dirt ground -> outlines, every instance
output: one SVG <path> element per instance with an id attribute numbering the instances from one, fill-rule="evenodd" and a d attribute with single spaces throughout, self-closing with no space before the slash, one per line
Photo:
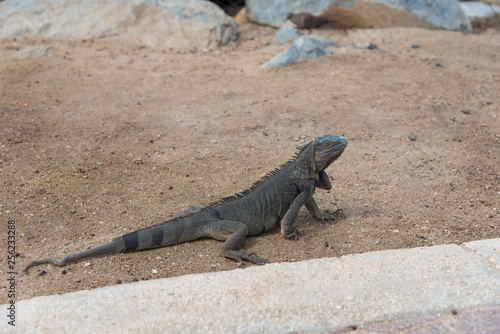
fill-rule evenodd
<path id="1" fill-rule="evenodd" d="M 68 254 L 99 245 L 128 232 L 169 219 L 180 210 L 195 204 L 206 204 L 242 190 L 295 154 L 295 147 L 323 134 L 344 135 L 350 141 L 345 153 L 326 171 L 334 178 L 332 191 L 318 190 L 315 196 L 321 207 L 343 208 L 347 218 L 336 223 L 318 221 L 302 208 L 295 223 L 302 232 L 298 241 L 285 240 L 278 230 L 247 239 L 243 248 L 273 262 L 289 262 L 382 250 L 428 246 L 500 237 L 500 35 L 496 29 L 468 35 L 453 32 L 406 29 L 318 31 L 341 45 L 331 56 L 311 61 L 299 61 L 283 68 L 266 69 L 261 66 L 285 47 L 271 44 L 275 29 L 243 25 L 239 42 L 216 50 L 185 52 L 153 48 L 109 39 L 89 40 L 5 40 L 0 42 L 0 116 L 1 226 L 0 243 L 7 253 L 8 221 L 15 221 L 16 243 L 17 299 L 22 299 L 179 275 L 237 269 L 236 263 L 221 256 L 221 241 L 206 239 L 154 250 L 93 258 L 60 268 L 49 265 L 36 266 L 27 274 L 19 272 L 27 262 L 49 256 L 59 259 Z M 48 45 L 47 57 L 21 59 L 14 54 L 31 45 Z M 352 43 L 363 45 L 370 42 L 379 45 L 375 51 L 344 47 Z M 0 303 L 7 303 L 7 283 L 4 279 L 0 291 Z M 0 269 L 4 274 L 11 270 L 4 255 L 0 260 Z M 416 136 L 415 142 L 408 139 L 410 132 Z"/>

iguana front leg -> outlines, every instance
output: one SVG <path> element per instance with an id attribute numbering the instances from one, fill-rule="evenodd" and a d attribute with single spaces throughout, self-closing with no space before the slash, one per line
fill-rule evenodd
<path id="1" fill-rule="evenodd" d="M 293 238 L 296 240 L 298 237 L 298 231 L 294 225 L 293 227 L 293 223 L 298 213 L 300 208 L 305 204 L 309 197 L 311 197 L 314 191 L 314 186 L 306 187 L 304 191 L 297 196 L 290 206 L 288 210 L 283 218 L 281 222 L 281 232 L 284 236 L 284 237 L 288 239 Z"/>
<path id="2" fill-rule="evenodd" d="M 306 201 L 305 205 L 309 212 L 315 217 L 322 220 L 336 220 L 340 217 L 345 218 L 344 214 L 342 209 L 338 209 L 334 211 L 330 211 L 329 209 L 324 210 L 320 210 L 314 198 L 312 196 Z M 317 183 L 317 187 L 321 189 L 330 190 L 332 189 L 332 186 L 328 176 L 324 170 L 319 173 L 319 179 Z"/>
<path id="3" fill-rule="evenodd" d="M 342 209 L 337 209 L 333 211 L 330 211 L 330 209 L 323 210 L 319 209 L 319 208 L 314 198 L 312 196 L 305 202 L 305 206 L 312 215 L 318 219 L 325 220 L 333 220 L 337 221 L 339 217 L 344 218 L 345 218 L 345 216 Z"/>

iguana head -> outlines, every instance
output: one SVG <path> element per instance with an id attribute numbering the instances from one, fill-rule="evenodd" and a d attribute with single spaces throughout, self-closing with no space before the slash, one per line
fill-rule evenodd
<path id="1" fill-rule="evenodd" d="M 320 137 L 316 137 L 313 142 L 313 146 L 315 163 L 316 168 L 318 172 L 325 169 L 340 156 L 347 145 L 347 138 L 340 136 L 325 135 Z"/>

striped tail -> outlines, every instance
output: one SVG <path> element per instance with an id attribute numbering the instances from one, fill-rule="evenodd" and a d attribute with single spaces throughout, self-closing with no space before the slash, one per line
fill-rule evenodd
<path id="1" fill-rule="evenodd" d="M 195 217 L 180 217 L 172 220 L 138 230 L 114 239 L 113 242 L 116 246 L 117 252 L 126 252 L 149 249 L 167 246 L 180 243 L 194 240 L 205 236 L 204 228 L 200 228 L 205 224 L 190 220 Z"/>

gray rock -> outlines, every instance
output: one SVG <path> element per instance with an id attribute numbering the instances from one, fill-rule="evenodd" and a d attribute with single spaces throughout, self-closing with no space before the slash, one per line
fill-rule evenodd
<path id="1" fill-rule="evenodd" d="M 493 17 L 496 15 L 500 15 L 500 6 L 494 5 L 488 5 L 478 1 L 469 1 L 465 2 L 460 2 L 460 5 L 467 18 L 472 22 L 480 21 L 486 19 Z"/>
<path id="2" fill-rule="evenodd" d="M 306 12 L 315 15 L 322 13 L 330 5 L 331 1 L 329 0 L 275 0 L 271 1 L 265 0 L 246 0 L 245 5 L 247 17 L 249 21 L 264 25 L 267 25 L 275 27 L 280 27 L 286 20 L 286 14 L 290 12 L 298 13 L 299 12 Z"/>
<path id="3" fill-rule="evenodd" d="M 114 37 L 134 41 L 155 47 L 194 48 L 210 48 L 225 44 L 238 38 L 238 25 L 218 7 L 211 2 L 199 0 L 83 0 L 79 1 L 65 0 L 49 0 L 45 1 L 29 0 L 8 0 L 0 3 L 0 38 L 36 37 L 59 38 L 78 38 L 87 39 L 91 38 Z"/>
<path id="4" fill-rule="evenodd" d="M 459 4 L 457 0 L 442 0 L 438 1 L 422 0 L 295 0 L 277 0 L 273 1 L 263 0 L 246 0 L 246 14 L 250 21 L 264 25 L 279 27 L 284 23 L 288 12 L 306 12 L 336 20 L 337 24 L 342 25 L 342 17 L 356 17 L 356 26 L 363 28 L 372 27 L 378 28 L 400 26 L 425 27 L 459 31 L 468 32 L 472 31 L 470 23 Z M 340 11 L 353 14 L 335 16 Z"/>
<path id="5" fill-rule="evenodd" d="M 337 48 L 339 47 L 338 44 L 329 38 L 312 34 L 314 35 L 309 35 L 309 37 L 314 39 L 320 42 L 324 47 L 328 48 L 333 47 Z"/>
<path id="6" fill-rule="evenodd" d="M 281 27 L 276 33 L 273 39 L 273 43 L 275 43 L 279 44 L 291 42 L 297 38 L 303 35 L 300 31 L 294 28 L 290 27 Z"/>
<path id="7" fill-rule="evenodd" d="M 332 52 L 325 47 L 321 42 L 315 39 L 308 36 L 302 36 L 294 40 L 294 41 L 290 46 L 277 55 L 263 66 L 268 67 L 272 67 L 283 66 L 291 62 L 301 58 L 304 59 L 313 59 L 325 56 L 332 54 Z"/>

